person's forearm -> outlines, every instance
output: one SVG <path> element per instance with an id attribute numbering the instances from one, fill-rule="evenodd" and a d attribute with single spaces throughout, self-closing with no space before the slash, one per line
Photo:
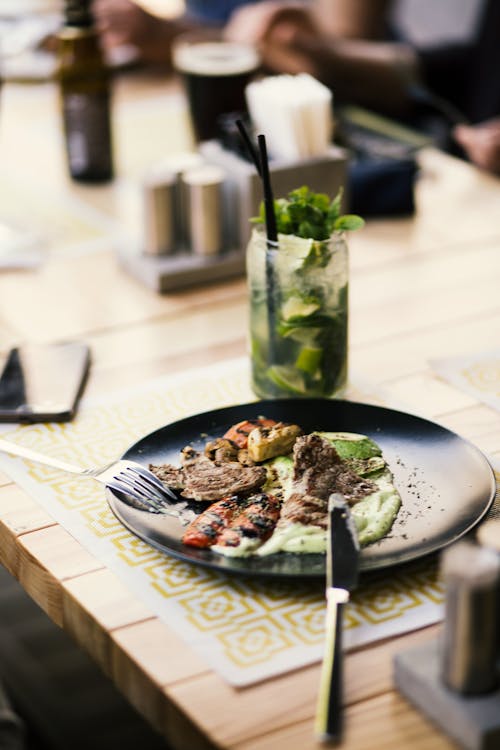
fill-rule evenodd
<path id="1" fill-rule="evenodd" d="M 324 34 L 336 38 L 376 40 L 385 38 L 387 29 L 387 17 L 394 0 L 314 0 L 313 6 L 316 17 Z"/>
<path id="2" fill-rule="evenodd" d="M 317 76 L 330 87 L 338 99 L 357 103 L 362 106 L 371 107 L 394 115 L 406 113 L 411 107 L 411 101 L 408 94 L 408 87 L 418 81 L 418 59 L 412 49 L 404 45 L 353 40 L 333 40 L 321 43 L 321 48 L 313 53 L 317 67 Z"/>

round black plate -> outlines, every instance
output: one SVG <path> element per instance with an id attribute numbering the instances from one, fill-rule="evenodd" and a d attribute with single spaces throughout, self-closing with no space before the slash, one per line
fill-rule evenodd
<path id="1" fill-rule="evenodd" d="M 373 570 L 410 561 L 440 549 L 461 537 L 482 519 L 493 502 L 496 488 L 494 474 L 488 462 L 478 449 L 454 433 L 428 420 L 390 409 L 342 400 L 300 399 L 284 399 L 254 402 L 198 414 L 165 426 L 144 437 L 128 449 L 123 457 L 147 465 L 165 463 L 179 464 L 179 452 L 187 444 L 201 449 L 207 440 L 221 435 L 232 425 L 242 420 L 262 416 L 299 424 L 305 433 L 316 430 L 357 432 L 370 436 L 379 444 L 392 472 L 402 499 L 402 507 L 389 535 L 362 550 L 360 564 L 361 571 Z M 200 550 L 183 545 L 181 539 L 185 525 L 177 518 L 148 513 L 127 506 L 114 491 L 108 490 L 108 499 L 115 516 L 134 534 L 169 555 L 227 573 L 254 576 L 317 578 L 325 575 L 325 555 L 280 553 L 265 557 L 229 558 L 207 550 Z"/>

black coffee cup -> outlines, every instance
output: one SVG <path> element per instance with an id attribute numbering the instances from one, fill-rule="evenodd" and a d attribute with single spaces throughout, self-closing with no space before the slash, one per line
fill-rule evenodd
<path id="1" fill-rule="evenodd" d="M 226 41 L 217 33 L 195 33 L 184 34 L 177 39 L 173 49 L 173 66 L 183 79 L 196 141 L 203 141 L 215 138 L 218 134 L 218 121 L 221 115 L 231 112 L 247 112 L 245 89 L 258 70 L 260 64 L 259 55 L 253 46 Z"/>

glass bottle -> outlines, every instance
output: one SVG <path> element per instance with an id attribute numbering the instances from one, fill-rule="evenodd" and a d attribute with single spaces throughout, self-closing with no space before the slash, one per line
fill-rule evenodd
<path id="1" fill-rule="evenodd" d="M 65 21 L 58 34 L 57 54 L 58 58 L 58 80 L 60 89 L 63 123 L 68 166 L 71 177 L 76 180 L 90 182 L 105 182 L 113 178 L 112 132 L 111 123 L 111 88 L 109 71 L 104 58 L 90 6 L 92 0 L 67 0 L 65 6 Z"/>

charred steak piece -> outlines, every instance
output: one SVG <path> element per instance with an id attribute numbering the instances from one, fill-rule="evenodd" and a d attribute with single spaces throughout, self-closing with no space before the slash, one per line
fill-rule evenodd
<path id="1" fill-rule="evenodd" d="M 264 467 L 245 466 L 236 460 L 231 460 L 229 455 L 219 456 L 224 460 L 214 461 L 187 445 L 182 451 L 182 466 L 178 468 L 168 464 L 157 466 L 151 464 L 149 468 L 160 480 L 175 490 L 181 490 L 181 495 L 186 498 L 198 501 L 214 502 L 228 496 L 236 495 L 245 496 L 260 488 L 266 481 L 267 473 Z"/>
<path id="2" fill-rule="evenodd" d="M 333 445 L 318 435 L 310 434 L 297 439 L 294 449 L 294 469 L 292 489 L 283 507 L 280 522 L 284 521 L 318 526 L 326 528 L 328 499 L 329 495 L 335 491 L 343 495 L 351 505 L 376 489 L 372 482 L 358 476 L 342 461 Z"/>

